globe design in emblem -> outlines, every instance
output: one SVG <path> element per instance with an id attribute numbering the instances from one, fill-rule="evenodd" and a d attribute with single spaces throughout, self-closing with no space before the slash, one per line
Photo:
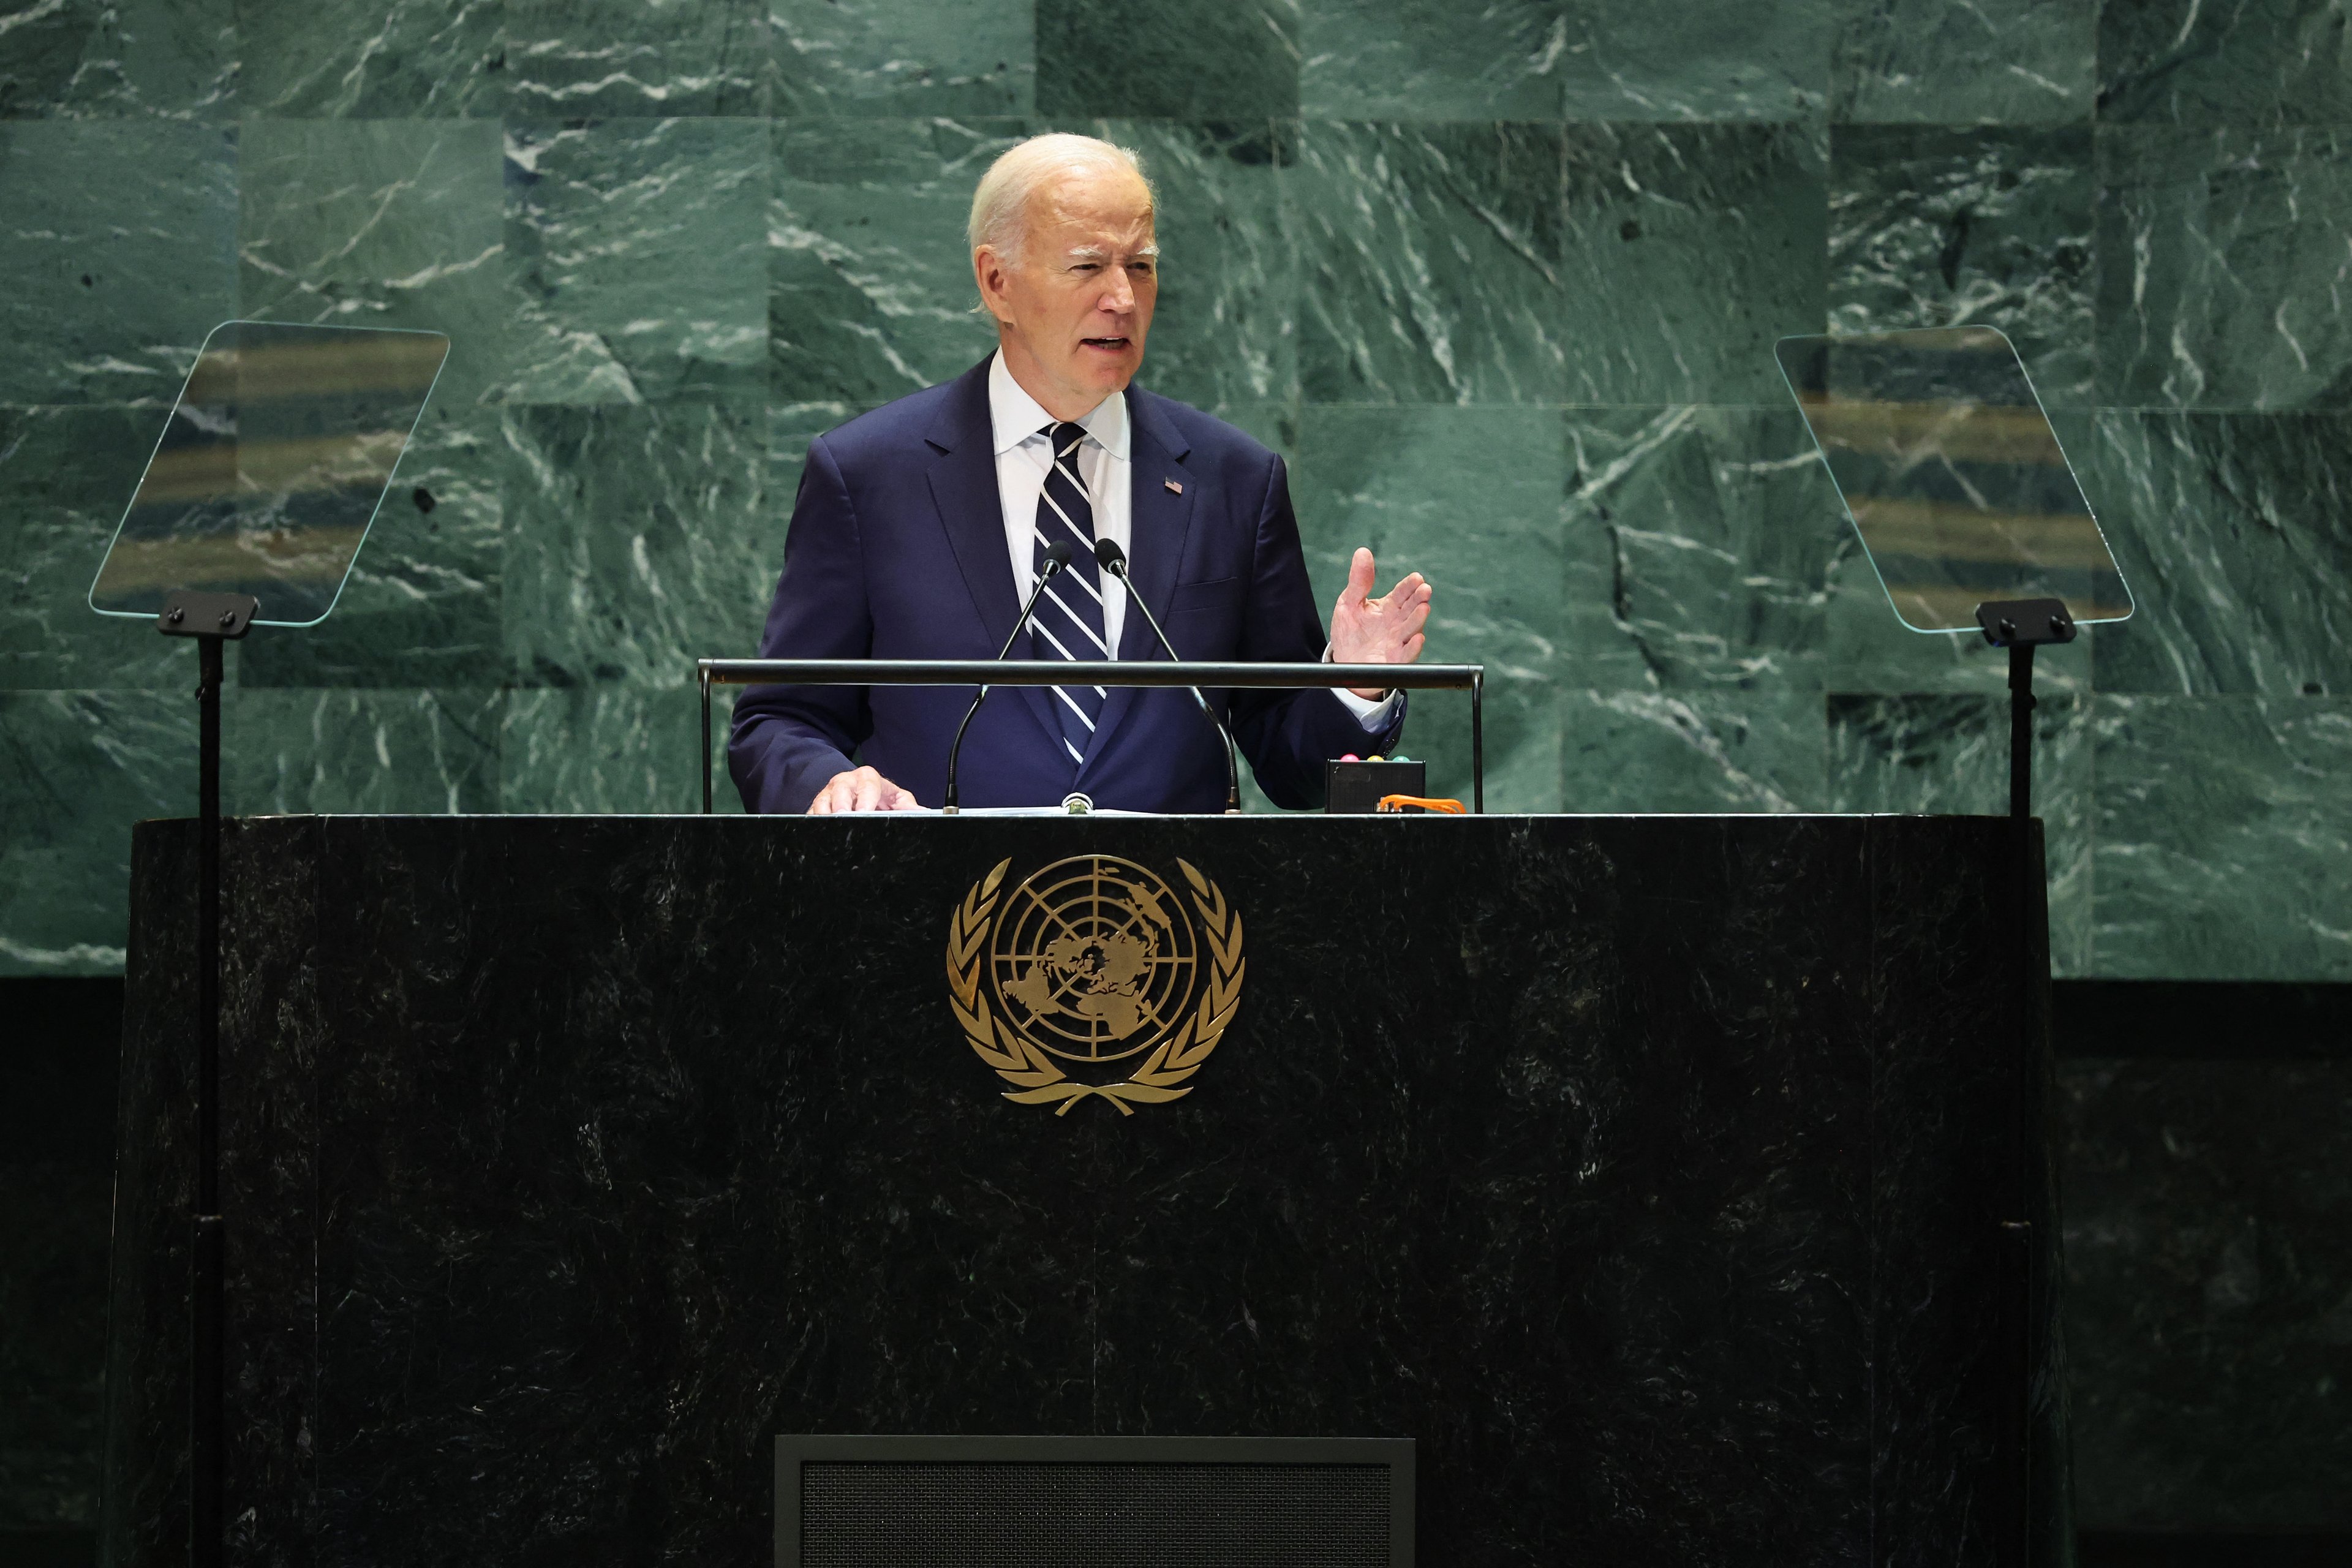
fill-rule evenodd
<path id="1" fill-rule="evenodd" d="M 1117 1060 L 1149 1047 L 1184 1017 L 1193 995 L 1198 953 L 1195 932 L 1182 904 L 1164 881 L 1139 864 L 1106 855 L 1062 859 L 1038 871 L 1009 894 L 991 943 L 991 972 L 1007 1016 L 1036 1047 L 1066 1059 L 1096 1062 Z"/>

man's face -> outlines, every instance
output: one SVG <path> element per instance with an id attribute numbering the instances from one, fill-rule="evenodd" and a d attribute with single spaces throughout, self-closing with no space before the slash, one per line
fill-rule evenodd
<path id="1" fill-rule="evenodd" d="M 1149 191 L 1138 175 L 1122 169 L 1069 174 L 1043 188 L 1033 197 L 1020 266 L 1009 267 L 986 245 L 975 252 L 975 272 L 985 301 L 998 320 L 1008 368 L 1056 418 L 1077 418 L 1109 395 L 1123 391 L 1139 367 L 1157 293 L 1156 247 Z"/>

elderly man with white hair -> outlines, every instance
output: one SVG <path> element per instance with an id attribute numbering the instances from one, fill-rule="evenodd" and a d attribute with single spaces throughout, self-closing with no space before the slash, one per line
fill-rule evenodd
<path id="1" fill-rule="evenodd" d="M 761 650 L 763 658 L 991 659 L 1007 643 L 1052 550 L 1070 563 L 1049 578 L 1012 658 L 1080 659 L 1161 658 L 1148 621 L 1127 602 L 1130 583 L 1184 659 L 1411 663 L 1422 651 L 1431 591 L 1417 573 L 1373 598 L 1374 559 L 1360 548 L 1326 632 L 1314 605 L 1281 459 L 1235 427 L 1136 385 L 1159 287 L 1154 196 L 1133 153 L 1088 137 L 1052 133 L 1023 142 L 994 163 L 975 192 L 968 236 L 981 301 L 998 324 L 998 350 L 960 378 L 863 415 L 811 443 Z M 1184 691 L 1070 686 L 1009 690 L 973 717 L 960 759 L 961 805 L 1054 805 L 1076 790 L 1106 807 L 1160 812 L 1215 811 L 1225 798 L 1223 748 Z M 949 751 L 971 694 L 957 689 L 756 687 L 737 702 L 729 750 L 731 773 L 750 810 L 823 813 L 918 808 L 942 803 Z M 1405 707 L 1400 691 L 1208 692 L 1274 802 L 1292 808 L 1320 805 L 1326 758 L 1395 751 Z M 1097 566 L 1097 542 L 1112 541 L 1129 564 L 1128 584 Z"/>

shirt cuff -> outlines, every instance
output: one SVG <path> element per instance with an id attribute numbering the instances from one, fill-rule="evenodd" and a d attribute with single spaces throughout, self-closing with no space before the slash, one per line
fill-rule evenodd
<path id="1" fill-rule="evenodd" d="M 1333 694 L 1340 700 L 1368 732 L 1378 733 L 1386 729 L 1392 719 L 1402 692 L 1398 689 L 1390 689 L 1382 699 L 1364 700 L 1347 688 L 1332 688 Z M 1319 660 L 1324 663 L 1335 662 L 1328 640 Z"/>
<path id="2" fill-rule="evenodd" d="M 1368 732 L 1378 733 L 1385 730 L 1393 718 L 1402 692 L 1391 689 L 1382 700 L 1366 700 L 1349 689 L 1334 689 L 1334 693 L 1348 708 Z"/>

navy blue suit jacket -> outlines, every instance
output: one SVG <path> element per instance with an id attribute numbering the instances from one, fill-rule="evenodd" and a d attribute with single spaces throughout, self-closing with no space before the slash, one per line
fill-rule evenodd
<path id="1" fill-rule="evenodd" d="M 812 442 L 789 530 L 783 567 L 760 647 L 761 658 L 993 658 L 1021 611 L 1001 513 L 985 360 L 968 374 L 860 416 Z M 1325 647 L 1280 458 L 1234 427 L 1176 402 L 1130 386 L 1131 578 L 1185 659 L 1312 662 Z M 1113 688 L 1075 778 L 1047 688 L 997 688 L 973 721 L 958 764 L 962 805 L 1055 805 L 1075 787 L 1107 807 L 1159 812 L 1218 812 L 1225 797 L 1221 744 L 1185 691 Z M 942 803 L 947 752 L 972 688 L 820 688 L 749 687 L 734 707 L 729 767 L 749 810 L 798 813 L 854 755 L 933 807 Z M 1369 732 L 1331 692 L 1210 691 L 1270 799 L 1290 808 L 1321 805 L 1326 758 L 1394 750 L 1404 705 L 1382 731 Z M 1129 605 L 1118 654 L 1129 659 L 1161 658 L 1143 616 Z M 1027 632 L 1011 657 L 1033 658 Z"/>

